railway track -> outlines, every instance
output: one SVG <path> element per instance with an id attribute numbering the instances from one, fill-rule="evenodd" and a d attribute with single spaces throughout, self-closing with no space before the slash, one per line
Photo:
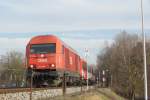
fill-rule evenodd
<path id="1" fill-rule="evenodd" d="M 9 93 L 23 92 L 30 92 L 31 90 L 31 88 L 1 88 L 0 90 L 0 94 Z M 47 88 L 32 88 L 32 91 L 37 91 L 51 89 L 63 89 L 60 87 L 49 87 Z"/>
<path id="2" fill-rule="evenodd" d="M 12 93 L 23 92 L 31 92 L 31 88 L 0 88 L 0 94 L 8 93 Z M 62 89 L 62 87 L 49 87 L 45 88 L 32 88 L 32 91 L 38 91 L 42 90 L 55 89 Z M 67 88 L 80 87 L 78 86 L 68 86 Z"/>

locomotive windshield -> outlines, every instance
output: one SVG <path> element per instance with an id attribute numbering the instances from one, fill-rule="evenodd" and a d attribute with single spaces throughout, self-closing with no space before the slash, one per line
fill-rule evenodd
<path id="1" fill-rule="evenodd" d="M 33 54 L 42 54 L 51 53 L 55 53 L 56 51 L 56 44 L 55 43 L 51 43 L 49 44 L 37 44 L 31 45 L 30 52 Z"/>

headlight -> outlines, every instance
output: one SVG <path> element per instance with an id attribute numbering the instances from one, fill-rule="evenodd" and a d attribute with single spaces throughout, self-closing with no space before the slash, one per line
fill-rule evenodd
<path id="1" fill-rule="evenodd" d="M 30 68 L 33 68 L 34 66 L 35 65 L 30 65 Z"/>
<path id="2" fill-rule="evenodd" d="M 55 67 L 55 65 L 53 64 L 51 64 L 51 67 Z"/>
<path id="3" fill-rule="evenodd" d="M 44 54 L 39 55 L 43 58 L 44 56 Z"/>

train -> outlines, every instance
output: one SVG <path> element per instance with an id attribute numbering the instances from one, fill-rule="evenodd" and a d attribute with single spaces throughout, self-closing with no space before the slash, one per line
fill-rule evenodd
<path id="1" fill-rule="evenodd" d="M 87 62 L 82 58 L 79 55 L 76 51 L 69 46 L 56 36 L 52 35 L 39 35 L 41 36 L 36 36 L 31 39 L 28 43 L 26 47 L 26 68 L 27 70 L 26 75 L 27 85 L 30 85 L 32 80 L 32 85 L 36 87 L 47 86 L 60 86 L 62 85 L 64 74 L 65 76 L 67 86 L 68 85 L 78 85 L 82 83 L 85 84 L 87 79 Z M 93 80 L 93 76 L 88 78 L 90 81 L 90 79 Z M 89 72 L 89 76 L 93 74 Z"/>

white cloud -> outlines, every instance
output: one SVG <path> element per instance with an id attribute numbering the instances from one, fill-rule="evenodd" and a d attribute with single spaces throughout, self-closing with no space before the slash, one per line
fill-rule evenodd
<path id="1" fill-rule="evenodd" d="M 140 19 L 140 0 L 86 0 L 30 0 L 20 1 L 16 0 L 8 1 L 2 1 L 0 0 L 1 2 L 0 6 L 1 10 L 0 22 L 0 32 L 40 32 L 50 31 L 71 30 L 81 30 L 90 29 L 117 28 L 138 28 L 139 23 Z M 149 21 L 150 13 L 150 4 L 148 0 L 144 0 L 144 12 L 147 17 L 145 20 L 146 24 L 145 25 L 146 28 L 149 28 L 150 24 L 150 19 Z"/>
<path id="2" fill-rule="evenodd" d="M 30 38 L 12 38 L 0 37 L 0 43 L 1 47 L 0 48 L 0 56 L 1 54 L 5 54 L 5 53 L 13 50 L 23 52 L 21 53 L 25 53 L 26 44 L 28 43 L 29 39 Z"/>
<path id="3" fill-rule="evenodd" d="M 77 49 L 79 49 L 84 48 L 82 49 L 86 48 L 93 49 L 99 48 L 97 49 L 101 48 L 104 48 L 105 46 L 106 41 L 108 44 L 108 45 L 112 43 L 113 41 L 114 40 L 102 39 L 71 39 L 67 38 L 69 39 L 66 38 L 62 40 L 66 43 L 67 43 L 73 47 Z"/>

